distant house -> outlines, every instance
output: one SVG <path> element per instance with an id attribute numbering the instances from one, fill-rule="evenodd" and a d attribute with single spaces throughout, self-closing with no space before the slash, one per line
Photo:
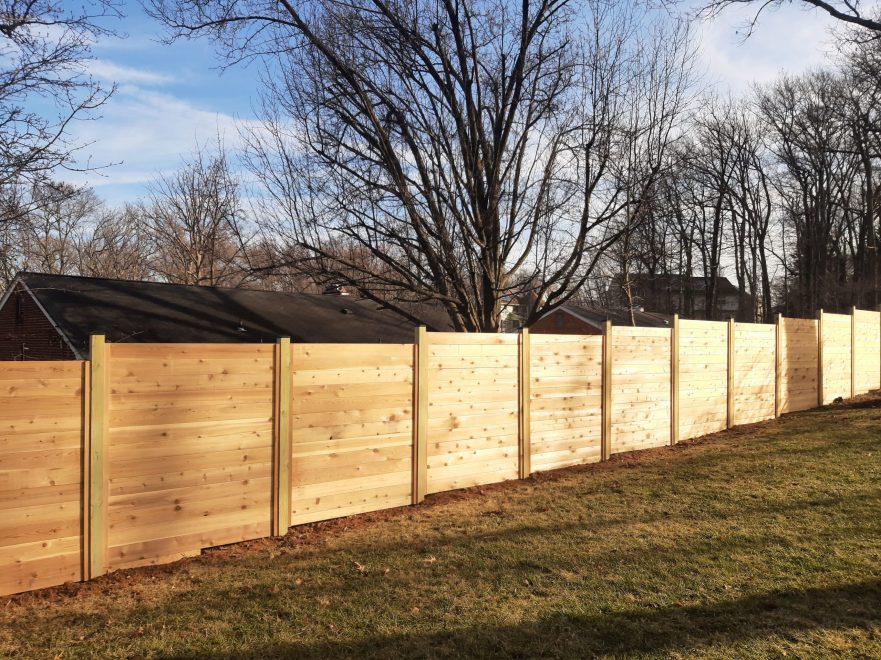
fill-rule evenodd
<path id="1" fill-rule="evenodd" d="M 294 294 L 244 289 L 189 286 L 150 282 L 20 273 L 0 300 L 0 360 L 49 360 L 84 359 L 88 358 L 90 334 L 104 334 L 109 342 L 164 343 L 255 343 L 274 342 L 280 337 L 289 337 L 295 342 L 318 343 L 404 343 L 413 341 L 414 324 L 372 301 L 339 295 Z M 419 314 L 437 330 L 451 330 L 447 316 L 435 309 Z"/>
<path id="2" fill-rule="evenodd" d="M 658 275 L 636 274 L 631 277 L 632 283 L 631 287 L 634 305 L 646 309 L 650 309 L 666 314 L 679 314 L 689 318 L 707 319 L 706 302 L 708 279 L 703 277 L 689 277 L 676 274 Z M 742 292 L 725 277 L 719 276 L 716 280 L 716 316 L 720 319 L 735 317 L 741 313 L 745 320 L 752 320 L 752 298 L 748 293 Z M 613 280 L 609 296 L 616 306 L 627 307 L 628 302 L 625 297 L 618 277 Z M 745 309 L 739 309 L 743 299 Z"/>
<path id="3" fill-rule="evenodd" d="M 670 327 L 671 321 L 670 317 L 652 312 L 634 311 L 633 320 L 628 311 L 602 309 L 577 305 L 566 304 L 544 315 L 529 327 L 531 333 L 548 334 L 571 334 L 594 335 L 603 334 L 606 321 L 611 321 L 613 326 L 631 326 L 635 323 L 636 327 L 656 327 L 663 328 Z"/>

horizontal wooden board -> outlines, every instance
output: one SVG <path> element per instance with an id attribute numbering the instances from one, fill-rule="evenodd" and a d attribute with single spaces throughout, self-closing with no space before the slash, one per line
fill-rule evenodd
<path id="1" fill-rule="evenodd" d="M 272 345 L 127 344 L 109 346 L 109 431 L 107 440 L 108 554 L 111 569 L 161 563 L 196 554 L 204 547 L 266 536 L 271 531 L 276 395 L 276 348 Z M 298 524 L 405 505 L 412 501 L 415 347 L 411 344 L 293 344 L 291 386 L 291 520 Z M 80 362 L 0 363 L 0 595 L 82 578 L 82 461 L 86 365 Z M 521 378 L 517 335 L 430 333 L 427 338 L 427 468 L 429 493 L 517 478 Z M 601 453 L 603 340 L 601 336 L 531 335 L 528 367 L 531 470 L 540 471 L 598 461 Z M 611 451 L 616 453 L 669 444 L 671 414 L 671 329 L 615 327 L 612 334 Z M 681 321 L 679 340 L 679 436 L 685 438 L 721 430 L 727 415 L 728 327 L 725 323 Z M 827 398 L 850 395 L 851 323 L 854 329 L 854 391 L 861 392 L 881 386 L 881 313 L 857 311 L 854 316 L 825 314 L 823 330 Z M 742 425 L 774 416 L 777 333 L 773 325 L 734 324 L 731 423 Z M 817 406 L 819 352 L 816 320 L 782 319 L 780 326 L 780 410 L 786 412 Z"/>
<path id="2" fill-rule="evenodd" d="M 340 345 L 305 345 L 293 347 L 291 437 L 292 441 L 291 522 L 297 524 L 397 506 L 410 502 L 412 469 L 414 397 L 413 388 L 414 350 L 412 344 L 349 344 L 340 351 Z"/>
<path id="3" fill-rule="evenodd" d="M 108 540 L 110 567 L 114 569 L 156 562 L 200 552 L 206 539 L 226 543 L 254 538 L 257 530 L 268 529 L 270 515 L 275 362 L 273 345 L 130 344 L 110 346 L 107 457 L 107 474 L 109 485 Z M 235 535 L 242 529 L 250 530 L 247 537 Z"/>
<path id="4" fill-rule="evenodd" d="M 726 429 L 727 423 L 728 323 L 709 321 L 681 320 L 679 326 L 679 420 L 678 439 L 683 440 Z"/>
<path id="5" fill-rule="evenodd" d="M 851 377 L 852 365 L 851 361 L 852 321 L 850 315 L 832 314 L 824 314 L 822 326 L 823 358 L 823 404 L 830 403 L 838 398 L 848 398 L 853 395 Z"/>
<path id="6" fill-rule="evenodd" d="M 768 324 L 756 324 L 734 323 L 734 372 L 732 376 L 733 416 L 731 425 L 749 424 L 773 418 L 775 414 L 776 360 L 776 326 Z"/>
<path id="7" fill-rule="evenodd" d="M 427 437 L 427 492 L 432 493 L 455 488 L 517 478 L 519 352 L 517 335 L 429 333 L 427 380 L 424 389 L 428 404 Z"/>
<path id="8" fill-rule="evenodd" d="M 429 346 L 438 345 L 457 345 L 461 346 L 472 345 L 478 345 L 482 347 L 490 347 L 500 345 L 516 347 L 518 340 L 518 335 L 511 333 L 479 333 L 433 332 L 427 334 Z"/>
<path id="9" fill-rule="evenodd" d="M 881 313 L 861 310 L 855 310 L 855 330 L 854 347 L 856 352 L 854 363 L 856 368 L 855 377 L 855 394 L 861 394 L 881 388 Z"/>
<path id="10" fill-rule="evenodd" d="M 816 320 L 784 318 L 780 321 L 780 391 L 780 412 L 785 413 L 808 409 L 816 406 L 818 398 L 818 324 Z"/>
<path id="11" fill-rule="evenodd" d="M 86 366 L 82 361 L 51 362 L 0 362 L 0 595 L 52 586 L 82 579 L 82 468 L 84 433 L 84 393 Z"/>
<path id="12" fill-rule="evenodd" d="M 648 328 L 624 328 L 614 327 L 612 334 L 611 415 L 611 452 L 615 453 L 665 445 L 669 444 L 671 428 L 671 331 L 666 329 Z"/>
<path id="13" fill-rule="evenodd" d="M 534 334 L 530 336 L 530 371 L 531 467 L 533 471 L 550 470 L 599 460 L 601 448 L 602 416 L 602 336 L 566 336 Z"/>

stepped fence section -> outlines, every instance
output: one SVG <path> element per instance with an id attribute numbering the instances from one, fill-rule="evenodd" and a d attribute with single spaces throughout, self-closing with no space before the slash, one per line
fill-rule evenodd
<path id="1" fill-rule="evenodd" d="M 428 494 L 526 477 L 531 473 L 605 460 L 613 454 L 667 445 L 881 388 L 881 313 L 856 310 L 850 315 L 822 314 L 815 320 L 778 318 L 775 324 L 673 320 L 670 329 L 611 327 L 602 336 L 428 333 L 420 327 L 412 344 L 264 344 L 109 344 L 93 336 L 90 362 L 0 362 L 0 595 L 93 578 L 112 570 L 173 561 L 214 546 L 285 533 L 293 525 L 418 503 Z"/>

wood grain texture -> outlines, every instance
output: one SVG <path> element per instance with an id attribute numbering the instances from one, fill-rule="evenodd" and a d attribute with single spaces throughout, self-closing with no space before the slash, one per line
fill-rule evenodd
<path id="1" fill-rule="evenodd" d="M 679 356 L 680 346 L 680 320 L 678 314 L 674 314 L 671 327 L 671 429 L 670 444 L 674 445 L 679 442 L 680 418 L 680 360 Z"/>
<path id="2" fill-rule="evenodd" d="M 530 369 L 531 365 L 531 342 L 528 328 L 522 328 L 519 337 L 519 361 L 518 365 L 519 373 L 519 418 L 518 475 L 521 479 L 526 478 L 532 473 L 531 422 L 531 398 L 532 398 Z"/>
<path id="3" fill-rule="evenodd" d="M 678 356 L 679 372 L 679 424 L 678 439 L 685 440 L 724 430 L 727 426 L 728 323 L 723 322 L 687 320 L 680 320 Z"/>
<path id="4" fill-rule="evenodd" d="M 603 336 L 587 336 L 535 334 L 530 336 L 530 390 L 532 462 L 533 471 L 544 471 L 562 467 L 599 461 L 601 457 L 602 415 L 602 362 Z M 554 375 L 557 369 L 562 370 L 564 366 L 567 372 L 574 369 L 579 375 Z"/>
<path id="5" fill-rule="evenodd" d="M 775 413 L 776 363 L 777 332 L 774 324 L 762 324 L 734 323 L 734 347 L 732 359 L 732 425 L 738 425 L 754 423 L 774 418 Z"/>
<path id="6" fill-rule="evenodd" d="M 671 437 L 671 330 L 660 328 L 636 328 L 615 326 L 612 333 L 611 349 L 613 357 L 611 372 L 611 454 L 667 445 Z"/>
<path id="7" fill-rule="evenodd" d="M 292 345 L 293 360 L 291 518 L 293 525 L 357 513 L 411 504 L 413 483 L 414 403 L 413 383 L 414 349 L 413 344 L 353 345 L 323 344 Z M 352 380 L 341 379 L 339 374 L 351 374 Z"/>
<path id="8" fill-rule="evenodd" d="M 854 327 L 855 331 L 854 342 L 855 351 L 853 361 L 855 365 L 854 376 L 855 394 L 861 394 L 881 388 L 881 312 L 855 310 Z"/>
<path id="9" fill-rule="evenodd" d="M 212 546 L 265 536 L 291 522 L 298 524 L 410 504 L 421 489 L 436 492 L 518 478 L 527 447 L 531 472 L 596 461 L 609 454 L 667 445 L 679 433 L 682 439 L 818 405 L 820 373 L 824 374 L 826 401 L 881 385 L 881 313 L 856 310 L 852 316 L 822 314 L 822 321 L 779 318 L 777 325 L 680 321 L 675 329 L 607 327 L 607 336 L 417 333 L 415 344 L 375 345 L 116 345 L 93 348 L 93 362 L 0 363 L 0 594 L 74 581 L 110 569 L 168 562 Z M 290 440 L 289 506 L 272 489 L 284 482 L 285 429 Z"/>
<path id="10" fill-rule="evenodd" d="M 90 426 L 88 432 L 88 481 L 85 486 L 88 503 L 86 520 L 88 545 L 86 546 L 87 558 L 88 580 L 104 574 L 108 571 L 107 551 L 108 509 L 107 478 L 107 468 L 109 416 L 109 351 L 103 335 L 94 335 L 90 338 L 89 411 Z"/>
<path id="11" fill-rule="evenodd" d="M 518 336 L 514 334 L 491 334 L 431 333 L 428 351 L 429 374 L 427 427 L 428 447 L 428 493 L 432 493 L 518 478 L 519 429 L 519 375 Z"/>
<path id="12" fill-rule="evenodd" d="M 277 389 L 274 397 L 275 409 L 275 434 L 273 502 L 274 522 L 273 533 L 280 535 L 286 534 L 291 524 L 291 505 L 290 501 L 291 485 L 292 452 L 291 443 L 292 421 L 291 416 L 293 379 L 292 374 L 292 356 L 290 338 L 281 338 L 277 344 L 275 385 Z"/>
<path id="13" fill-rule="evenodd" d="M 838 398 L 849 398 L 852 394 L 852 374 L 851 341 L 852 321 L 850 315 L 824 313 L 822 325 L 823 358 L 823 404 L 828 404 Z"/>
<path id="14" fill-rule="evenodd" d="M 422 326 L 416 329 L 414 349 L 414 382 L 413 391 L 415 413 L 414 420 L 412 458 L 411 503 L 417 504 L 423 501 L 427 493 L 428 477 L 427 471 L 428 457 L 428 387 L 429 383 L 428 338 L 426 327 Z"/>
<path id="15" fill-rule="evenodd" d="M 782 317 L 780 321 L 780 394 L 779 409 L 781 414 L 814 408 L 817 404 L 818 396 L 818 321 L 809 319 L 793 319 Z"/>
<path id="16" fill-rule="evenodd" d="M 0 362 L 0 408 L 4 413 L 0 422 L 0 595 L 47 587 L 83 579 L 82 535 L 84 502 L 83 495 L 83 450 L 85 434 L 84 395 L 87 372 L 86 363 L 78 361 L 60 362 Z M 52 410 L 51 419 L 47 420 L 43 410 Z"/>
<path id="17" fill-rule="evenodd" d="M 275 345 L 186 345 L 122 344 L 110 346 L 108 445 L 108 562 L 111 569 L 161 563 L 196 554 L 206 547 L 261 537 L 271 534 L 274 436 L 275 432 Z"/>
<path id="18" fill-rule="evenodd" d="M 613 327 L 611 321 L 607 320 L 604 325 L 602 352 L 602 382 L 601 386 L 602 396 L 602 420 L 601 443 L 601 461 L 609 460 L 611 453 L 612 423 L 612 391 L 613 341 Z"/>

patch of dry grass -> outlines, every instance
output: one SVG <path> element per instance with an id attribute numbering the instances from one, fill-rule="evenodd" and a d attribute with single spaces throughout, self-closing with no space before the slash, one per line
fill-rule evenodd
<path id="1" fill-rule="evenodd" d="M 0 600 L 0 653 L 13 657 L 494 657 L 794 657 L 881 656 L 881 399 L 870 397 L 851 406 L 790 416 L 779 421 L 720 434 L 704 441 L 507 484 L 430 497 L 426 505 L 294 529 L 285 539 L 245 544 L 156 569 L 120 572 L 94 582 Z"/>

